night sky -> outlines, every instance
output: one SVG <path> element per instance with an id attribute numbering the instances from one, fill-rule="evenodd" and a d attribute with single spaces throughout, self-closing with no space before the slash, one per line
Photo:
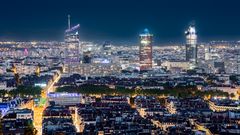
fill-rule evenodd
<path id="1" fill-rule="evenodd" d="M 218 40 L 240 40 L 240 0 L 155 0 L 63 0 L 36 0 L 1 0 L 0 7 L 0 40 L 19 40 L 23 41 L 38 40 L 52 40 L 63 41 L 64 31 L 67 27 L 67 15 L 71 14 L 73 25 L 79 23 L 81 24 L 80 33 L 82 40 L 91 41 L 102 41 L 109 40 L 113 42 L 130 42 L 134 43 L 138 42 L 138 35 L 144 28 L 148 28 L 155 36 L 155 43 L 184 42 L 184 31 L 191 22 L 194 21 L 196 25 L 200 41 Z"/>

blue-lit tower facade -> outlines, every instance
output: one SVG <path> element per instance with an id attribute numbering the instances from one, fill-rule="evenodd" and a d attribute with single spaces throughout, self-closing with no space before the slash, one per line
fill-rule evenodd
<path id="1" fill-rule="evenodd" d="M 79 57 L 80 53 L 80 46 L 79 31 L 78 33 L 80 26 L 78 23 L 76 26 L 71 27 L 70 18 L 70 14 L 68 17 L 68 28 L 65 32 L 65 37 L 64 42 L 65 40 L 65 44 L 67 47 L 68 51 L 67 55 L 73 57 L 78 57 L 79 59 L 80 55 Z"/>
<path id="2" fill-rule="evenodd" d="M 189 63 L 190 69 L 193 69 L 197 67 L 197 36 L 196 29 L 194 25 L 190 25 L 188 29 L 185 31 L 186 41 L 186 61 L 190 62 Z"/>
<path id="3" fill-rule="evenodd" d="M 153 38 L 153 34 L 150 34 L 149 30 L 147 29 L 145 29 L 144 32 L 139 35 L 140 39 L 139 56 L 140 71 L 141 70 L 147 70 L 152 68 L 152 48 Z"/>
<path id="4" fill-rule="evenodd" d="M 64 35 L 65 33 L 64 41 L 65 49 L 63 51 L 63 62 L 65 69 L 64 67 L 64 71 L 70 74 L 75 71 L 72 69 L 78 68 L 76 67 L 80 64 L 81 56 L 81 48 L 80 44 L 79 31 L 80 25 L 78 24 L 72 27 L 71 25 L 70 18 L 70 14 L 68 17 L 68 28 L 66 29 Z"/>

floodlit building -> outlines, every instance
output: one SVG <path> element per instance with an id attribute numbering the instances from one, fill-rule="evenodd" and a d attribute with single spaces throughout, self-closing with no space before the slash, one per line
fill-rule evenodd
<path id="1" fill-rule="evenodd" d="M 70 14 L 68 17 L 68 28 L 65 32 L 65 44 L 71 49 L 75 49 L 79 47 L 79 35 L 78 31 L 80 26 L 79 24 L 73 27 L 71 27 L 70 18 Z"/>
<path id="2" fill-rule="evenodd" d="M 174 68 L 179 68 L 183 70 L 188 70 L 189 68 L 189 62 L 185 61 L 166 61 L 161 64 L 162 66 L 168 68 L 166 69 L 170 70 Z"/>
<path id="3" fill-rule="evenodd" d="M 81 101 L 82 95 L 75 93 L 49 93 L 48 96 L 49 98 L 49 102 L 55 102 L 56 105 L 64 105 L 62 106 L 69 105 L 75 105 L 80 103 Z"/>
<path id="4" fill-rule="evenodd" d="M 237 74 L 240 74 L 240 54 L 237 54 Z"/>
<path id="5" fill-rule="evenodd" d="M 103 52 L 106 56 L 110 56 L 112 53 L 112 46 L 110 42 L 108 41 L 106 41 L 103 45 Z"/>
<path id="6" fill-rule="evenodd" d="M 190 69 L 194 69 L 197 65 L 197 36 L 195 26 L 192 25 L 191 24 L 185 33 L 186 39 L 186 60 L 190 62 Z"/>
<path id="7" fill-rule="evenodd" d="M 210 46 L 209 45 L 205 45 L 204 52 L 205 50 L 205 60 L 210 60 L 211 58 L 211 53 Z"/>
<path id="8" fill-rule="evenodd" d="M 140 37 L 140 43 L 139 54 L 140 66 L 140 70 L 144 70 L 151 69 L 152 67 L 152 49 L 153 35 L 149 33 L 149 30 L 147 29 L 145 29 L 143 33 L 139 35 Z"/>

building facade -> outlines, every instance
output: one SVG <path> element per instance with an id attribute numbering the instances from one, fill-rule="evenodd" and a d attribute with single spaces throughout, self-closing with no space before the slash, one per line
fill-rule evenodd
<path id="1" fill-rule="evenodd" d="M 147 29 L 145 29 L 143 33 L 139 35 L 140 37 L 140 46 L 139 50 L 140 70 L 147 70 L 152 68 L 152 49 L 153 35 L 149 33 L 149 30 Z"/>
<path id="2" fill-rule="evenodd" d="M 79 35 L 78 31 L 80 26 L 79 24 L 73 27 L 71 27 L 71 24 L 70 15 L 68 15 L 68 28 L 65 32 L 65 43 L 68 47 L 70 49 L 78 49 L 79 45 Z"/>
<path id="3" fill-rule="evenodd" d="M 195 26 L 191 25 L 185 33 L 186 39 L 186 60 L 190 62 L 190 67 L 188 68 L 192 69 L 196 68 L 197 64 L 197 36 Z"/>
<path id="4" fill-rule="evenodd" d="M 70 105 L 75 105 L 80 103 L 82 98 L 82 95 L 75 93 L 49 93 L 48 96 L 49 98 L 49 102 L 53 102 L 57 105 L 61 105 L 65 106 Z"/>

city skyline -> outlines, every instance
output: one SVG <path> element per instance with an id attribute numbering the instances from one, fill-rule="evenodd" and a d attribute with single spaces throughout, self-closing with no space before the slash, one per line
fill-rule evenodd
<path id="1" fill-rule="evenodd" d="M 73 23 L 76 24 L 80 23 L 81 27 L 79 32 L 81 40 L 101 42 L 108 40 L 119 43 L 138 43 L 138 34 L 145 28 L 149 28 L 155 36 L 154 38 L 155 44 L 174 42 L 185 42 L 184 31 L 192 21 L 195 21 L 199 37 L 199 41 L 220 40 L 240 40 L 240 28 L 238 25 L 240 21 L 239 10 L 237 6 L 240 2 L 233 0 L 227 3 L 226 2 L 212 1 L 209 2 L 205 0 L 192 2 L 188 0 L 182 1 L 159 1 L 155 0 L 139 2 L 135 0 L 129 1 L 114 1 L 105 0 L 100 2 L 96 1 L 85 2 L 72 0 L 67 2 L 61 2 L 53 0 L 50 2 L 46 1 L 36 2 L 32 2 L 28 0 L 19 2 L 14 0 L 11 2 L 2 2 L 2 8 L 0 9 L 2 18 L 0 28 L 0 40 L 15 40 L 19 41 L 40 40 L 50 41 L 49 40 L 63 41 L 64 37 L 63 31 L 67 28 L 67 15 L 71 14 Z"/>
<path id="2" fill-rule="evenodd" d="M 109 135 L 225 135 L 229 134 L 236 135 L 240 134 L 240 7 L 240 1 L 232 0 L 225 2 L 214 0 L 119 0 L 24 0 L 9 0 L 1 3 L 0 16 L 0 135 Z"/>

